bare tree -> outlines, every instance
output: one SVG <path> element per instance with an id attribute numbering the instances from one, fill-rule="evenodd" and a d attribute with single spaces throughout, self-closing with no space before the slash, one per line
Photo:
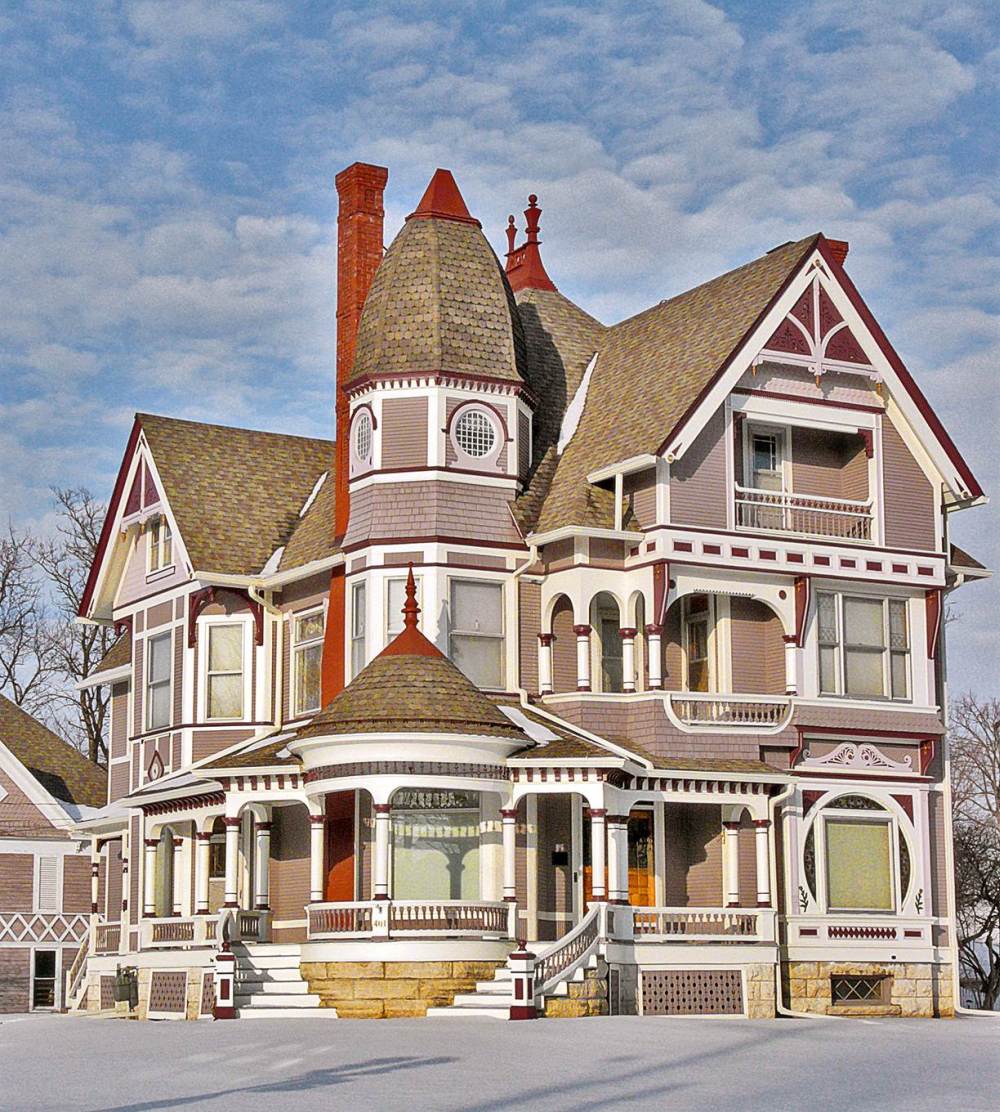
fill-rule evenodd
<path id="1" fill-rule="evenodd" d="M 111 627 L 79 623 L 76 619 L 89 571 L 96 554 L 106 508 L 84 488 L 57 488 L 53 491 L 59 511 L 56 537 L 36 543 L 37 562 L 47 576 L 56 614 L 49 631 L 49 658 L 63 683 L 51 689 L 50 717 L 57 720 L 63 732 L 81 748 L 92 761 L 105 762 L 107 755 L 105 729 L 110 696 L 104 686 L 79 690 L 76 684 L 89 676 L 115 640 Z"/>
<path id="2" fill-rule="evenodd" d="M 952 760 L 958 942 L 964 982 L 972 988 L 982 1008 L 994 1008 L 1000 995 L 1000 699 L 977 700 L 972 694 L 965 694 L 952 705 L 950 740 Z"/>
<path id="3" fill-rule="evenodd" d="M 36 557 L 36 542 L 28 533 L 15 531 L 12 525 L 8 525 L 7 533 L 0 538 L 0 688 L 18 705 L 33 713 L 42 708 L 48 696 L 48 684 L 54 669 L 42 582 Z"/>

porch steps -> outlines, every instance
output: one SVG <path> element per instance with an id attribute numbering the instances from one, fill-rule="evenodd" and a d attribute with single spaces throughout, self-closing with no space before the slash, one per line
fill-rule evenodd
<path id="1" fill-rule="evenodd" d="M 509 1020 L 509 1009 L 514 1003 L 511 971 L 506 966 L 498 969 L 493 980 L 477 982 L 475 993 L 457 994 L 451 1006 L 427 1008 L 427 1017 L 452 1018 L 480 1017 Z M 568 996 L 568 981 L 562 981 L 545 998 Z M 568 980 L 574 982 L 584 981 L 586 967 L 580 967 Z"/>
<path id="2" fill-rule="evenodd" d="M 235 996 L 237 1015 L 240 1019 L 273 1018 L 337 1018 L 336 1009 L 320 1007 L 320 997 L 309 992 L 309 985 L 300 975 L 300 946 L 291 944 L 237 944 L 232 947 L 237 958 Z"/>

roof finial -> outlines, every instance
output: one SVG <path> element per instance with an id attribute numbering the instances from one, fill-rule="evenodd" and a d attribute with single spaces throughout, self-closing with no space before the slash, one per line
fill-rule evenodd
<path id="1" fill-rule="evenodd" d="M 542 211 L 537 204 L 537 195 L 531 193 L 528 198 L 528 208 L 524 212 L 527 222 L 527 243 L 536 245 L 539 241 L 538 237 L 540 216 Z"/>
<path id="2" fill-rule="evenodd" d="M 509 217 L 507 232 L 511 248 L 508 254 L 506 272 L 512 291 L 516 292 L 523 289 L 530 289 L 555 291 L 556 287 L 547 274 L 540 255 L 539 223 L 542 210 L 538 207 L 536 194 L 532 193 L 528 198 L 528 207 L 524 212 L 527 223 L 526 228 L 527 240 L 515 253 L 513 248 L 514 222 L 513 217 Z"/>
<path id="3" fill-rule="evenodd" d="M 515 224 L 515 218 L 512 214 L 508 216 L 508 223 L 505 230 L 508 242 L 508 248 L 507 257 L 511 256 L 515 249 L 515 242 L 517 234 L 517 230 Z"/>
<path id="4" fill-rule="evenodd" d="M 404 616 L 404 628 L 416 629 L 420 610 L 416 597 L 416 587 L 412 561 L 409 567 L 405 590 L 405 602 L 402 612 Z"/>

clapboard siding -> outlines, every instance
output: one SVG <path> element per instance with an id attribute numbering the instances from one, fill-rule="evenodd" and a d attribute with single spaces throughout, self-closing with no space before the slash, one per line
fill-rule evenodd
<path id="1" fill-rule="evenodd" d="M 885 538 L 887 547 L 907 549 L 933 550 L 935 546 L 935 515 L 936 509 L 933 488 L 892 422 L 886 417 L 882 426 Z"/>
<path id="2" fill-rule="evenodd" d="M 679 461 L 671 465 L 670 490 L 670 514 L 672 523 L 723 528 L 727 525 L 726 451 L 724 433 L 724 418 L 721 409 L 707 424 Z"/>
<path id="3" fill-rule="evenodd" d="M 401 468 L 422 467 L 427 465 L 427 443 L 428 399 L 424 397 L 409 398 L 387 398 L 382 402 L 381 447 L 381 464 L 383 468 Z"/>

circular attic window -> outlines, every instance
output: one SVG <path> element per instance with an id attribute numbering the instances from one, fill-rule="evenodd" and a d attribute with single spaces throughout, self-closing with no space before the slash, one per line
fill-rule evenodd
<path id="1" fill-rule="evenodd" d="M 474 458 L 480 459 L 492 453 L 497 441 L 496 429 L 492 419 L 481 409 L 468 409 L 459 416 L 455 424 L 454 435 L 457 446 L 465 453 Z"/>
<path id="2" fill-rule="evenodd" d="M 373 427 L 371 413 L 366 409 L 362 409 L 355 420 L 354 433 L 354 450 L 356 459 L 362 463 L 367 463 L 370 459 L 372 451 L 373 433 Z"/>

